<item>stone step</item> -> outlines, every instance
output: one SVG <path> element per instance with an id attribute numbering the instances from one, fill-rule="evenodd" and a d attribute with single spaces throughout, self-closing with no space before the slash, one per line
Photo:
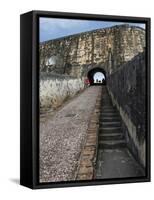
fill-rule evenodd
<path id="1" fill-rule="evenodd" d="M 105 103 L 109 102 L 112 103 L 111 99 L 107 98 L 109 99 L 105 98 L 107 99 L 102 99 L 101 102 L 107 102 Z"/>
<path id="2" fill-rule="evenodd" d="M 102 108 L 101 112 L 103 113 L 105 111 L 112 112 L 113 110 L 113 112 L 118 110 L 116 109 L 111 107 L 109 108 Z"/>
<path id="3" fill-rule="evenodd" d="M 108 109 L 113 108 L 111 109 L 116 108 L 112 105 L 110 106 L 104 105 L 103 104 L 102 109 Z"/>
<path id="4" fill-rule="evenodd" d="M 111 112 L 118 111 L 114 108 L 104 108 L 106 109 L 102 108 L 102 113 L 105 112 Z"/>
<path id="5" fill-rule="evenodd" d="M 119 113 L 115 112 L 111 112 L 113 113 L 102 113 L 101 112 L 100 117 L 115 117 L 113 116 L 119 117 Z"/>
<path id="6" fill-rule="evenodd" d="M 112 110 L 114 111 L 101 111 L 101 115 L 108 114 L 106 115 L 118 114 L 119 116 L 119 112 L 116 110 Z"/>
<path id="7" fill-rule="evenodd" d="M 126 147 L 126 143 L 124 139 L 120 140 L 113 140 L 109 141 L 111 140 L 107 141 L 109 140 L 103 141 L 99 141 L 99 148 L 100 148 L 103 149 L 101 148 L 105 149 L 103 148 L 111 149 L 118 148 L 122 148 Z"/>
<path id="8" fill-rule="evenodd" d="M 120 122 L 121 121 L 120 117 L 116 116 L 118 117 L 114 116 L 116 117 L 100 117 L 100 123 L 103 122 L 115 122 L 119 121 Z"/>
<path id="9" fill-rule="evenodd" d="M 102 101 L 108 102 L 112 102 L 110 98 L 103 98 Z"/>
<path id="10" fill-rule="evenodd" d="M 102 105 L 103 105 L 103 104 L 107 106 L 108 105 L 112 106 L 112 102 L 107 100 L 103 100 L 101 101 Z"/>
<path id="11" fill-rule="evenodd" d="M 122 131 L 121 128 L 122 127 L 100 127 L 99 129 L 100 133 L 118 133 Z"/>
<path id="12" fill-rule="evenodd" d="M 119 114 L 117 110 L 105 111 L 107 110 L 102 110 L 101 112 L 102 116 L 104 114 L 116 114 L 114 113 Z"/>
<path id="13" fill-rule="evenodd" d="M 101 102 L 102 108 L 103 110 L 104 105 L 111 108 L 112 107 L 113 107 L 111 102 Z"/>
<path id="14" fill-rule="evenodd" d="M 116 127 L 120 127 L 121 126 L 121 122 L 119 121 L 113 121 L 115 122 L 112 121 L 110 122 L 100 122 L 100 127 L 114 127 L 112 126 Z"/>
<path id="15" fill-rule="evenodd" d="M 111 113 L 114 112 L 118 112 L 119 113 L 117 109 L 113 108 L 101 108 L 101 113 L 107 112 Z"/>
<path id="16" fill-rule="evenodd" d="M 124 135 L 121 133 L 110 133 L 104 134 L 106 133 L 102 134 L 99 134 L 99 139 L 100 141 L 109 140 L 119 140 L 124 139 Z"/>

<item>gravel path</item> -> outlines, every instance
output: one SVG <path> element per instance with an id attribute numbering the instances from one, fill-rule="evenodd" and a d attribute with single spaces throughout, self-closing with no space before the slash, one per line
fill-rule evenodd
<path id="1" fill-rule="evenodd" d="M 84 144 L 86 136 L 86 132 L 88 127 L 88 123 L 91 115 L 94 109 L 97 97 L 101 90 L 101 86 L 94 86 L 86 89 L 85 91 L 68 103 L 58 111 L 57 111 L 53 117 L 46 116 L 45 120 L 41 121 L 40 126 L 40 182 L 51 182 L 75 180 L 75 173 L 82 148 Z"/>

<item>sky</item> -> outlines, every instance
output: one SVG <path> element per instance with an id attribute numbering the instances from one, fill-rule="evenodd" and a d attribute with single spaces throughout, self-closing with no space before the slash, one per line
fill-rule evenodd
<path id="1" fill-rule="evenodd" d="M 105 77 L 104 74 L 100 72 L 96 72 L 94 75 L 94 80 L 98 80 L 96 79 L 100 80 L 104 79 L 105 81 Z"/>
<path id="2" fill-rule="evenodd" d="M 66 19 L 48 18 L 44 17 L 40 17 L 40 42 L 41 42 L 58 38 L 66 36 L 75 34 L 92 30 L 97 29 L 109 27 L 117 25 L 125 24 L 122 22 L 114 22 L 100 21 L 84 20 Z M 137 23 L 126 23 L 128 24 L 145 28 L 145 24 Z"/>

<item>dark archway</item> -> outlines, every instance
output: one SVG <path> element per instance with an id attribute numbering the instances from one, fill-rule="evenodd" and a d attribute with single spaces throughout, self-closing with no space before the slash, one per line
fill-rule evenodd
<path id="1" fill-rule="evenodd" d="M 106 74 L 105 70 L 102 69 L 102 68 L 96 67 L 98 68 L 94 68 L 89 71 L 87 75 L 90 85 L 106 85 Z M 93 77 L 97 74 L 96 73 L 98 74 L 98 79 L 95 77 Z M 102 77 L 101 75 L 102 73 Z"/>

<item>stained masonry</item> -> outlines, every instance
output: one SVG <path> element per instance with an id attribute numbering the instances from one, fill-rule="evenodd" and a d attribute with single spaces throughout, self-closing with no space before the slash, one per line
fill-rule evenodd
<path id="1" fill-rule="evenodd" d="M 122 64 L 132 59 L 136 55 L 140 52 L 143 52 L 145 45 L 145 30 L 141 28 L 127 25 L 121 25 L 108 28 L 100 29 L 75 35 L 69 36 L 62 38 L 44 42 L 40 44 L 40 68 L 41 72 L 49 72 L 61 74 L 66 74 L 71 76 L 78 77 L 86 76 L 88 71 L 92 68 L 97 66 L 103 68 L 109 74 L 115 71 Z"/>
<path id="2" fill-rule="evenodd" d="M 59 97 L 64 99 L 84 89 L 84 79 L 92 68 L 101 68 L 106 72 L 107 82 L 107 87 L 113 103 L 115 104 L 120 114 L 123 121 L 123 132 L 125 133 L 128 145 L 131 151 L 144 168 L 146 159 L 145 152 L 146 134 L 145 119 L 146 115 L 145 102 L 145 73 L 146 69 L 145 60 L 145 48 L 146 44 L 145 35 L 145 30 L 139 27 L 123 25 L 101 29 L 65 37 L 40 43 L 40 88 L 42 88 L 40 95 L 42 105 L 46 104 L 46 108 L 51 107 L 51 102 L 54 101 L 57 106 L 59 103 Z M 60 90 L 63 81 L 66 81 L 63 85 L 67 87 L 66 94 L 64 94 L 64 90 Z M 55 83 L 58 89 L 54 92 L 55 84 Z M 71 79 L 71 84 L 68 84 Z"/>

